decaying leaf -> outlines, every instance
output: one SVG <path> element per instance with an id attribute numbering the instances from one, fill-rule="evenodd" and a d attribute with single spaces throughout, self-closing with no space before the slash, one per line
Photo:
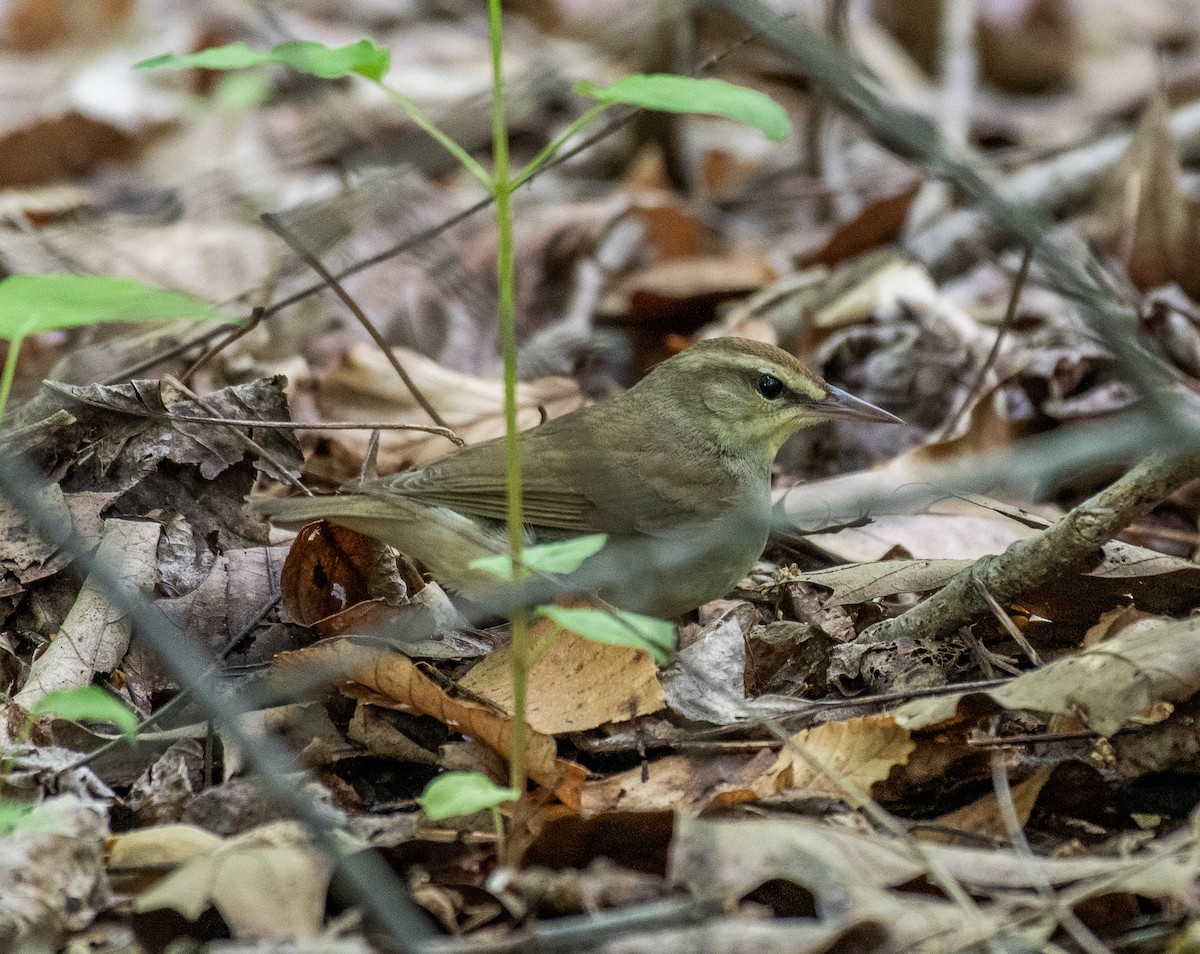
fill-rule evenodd
<path id="1" fill-rule="evenodd" d="M 982 692 L 1002 707 L 1045 713 L 1080 713 L 1098 733 L 1109 736 L 1157 701 L 1176 702 L 1190 698 L 1200 687 L 1200 620 L 1165 621 L 1158 619 L 1133 624 L 1111 639 L 1027 673 L 1002 686 Z M 964 692 L 908 702 L 893 713 L 897 723 L 914 732 L 953 719 Z"/>

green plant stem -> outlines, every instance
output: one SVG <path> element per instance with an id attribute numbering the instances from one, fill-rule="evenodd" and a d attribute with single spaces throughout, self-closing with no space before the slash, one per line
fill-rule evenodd
<path id="1" fill-rule="evenodd" d="M 20 347 L 23 339 L 19 337 L 15 337 L 10 340 L 7 355 L 2 372 L 0 372 L 0 423 L 2 423 L 15 374 Z"/>
<path id="2" fill-rule="evenodd" d="M 503 858 L 506 854 L 506 845 L 504 821 L 498 806 L 494 806 L 489 809 L 491 815 L 494 831 L 497 841 L 497 856 Z"/>
<path id="3" fill-rule="evenodd" d="M 480 163 L 473 158 L 464 148 L 438 127 L 434 123 L 408 96 L 382 82 L 376 84 L 423 130 L 438 142 L 460 162 L 462 166 L 476 178 L 489 192 L 493 191 L 493 178 Z"/>
<path id="4" fill-rule="evenodd" d="M 517 173 L 512 182 L 512 189 L 519 188 L 531 177 L 561 148 L 564 143 L 598 117 L 614 104 L 609 102 L 600 102 L 590 108 L 574 121 L 548 144 L 528 163 Z"/>
<path id="5" fill-rule="evenodd" d="M 521 558 L 524 528 L 516 396 L 517 366 L 515 275 L 513 251 L 512 193 L 514 186 L 510 178 L 502 52 L 501 0 L 488 0 L 488 25 L 492 66 L 493 170 L 491 181 L 495 199 L 498 240 L 497 270 L 499 291 L 499 328 L 504 370 L 504 402 L 506 433 L 507 522 L 513 581 L 522 580 L 524 575 Z M 527 614 L 519 612 L 512 617 L 511 655 L 514 705 L 510 763 L 510 786 L 522 797 L 527 789 L 526 756 L 528 736 L 525 714 L 530 651 Z"/>

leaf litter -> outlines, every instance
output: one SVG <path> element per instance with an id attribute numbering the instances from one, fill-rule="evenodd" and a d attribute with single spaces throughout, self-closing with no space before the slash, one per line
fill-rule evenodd
<path id="1" fill-rule="evenodd" d="M 17 93 L 41 76 L 61 95 L 42 113 L 14 94 L 0 119 L 0 262 L 9 273 L 115 275 L 187 293 L 257 323 L 238 331 L 172 322 L 52 329 L 21 349 L 2 443 L 25 453 L 48 479 L 41 498 L 212 657 L 222 691 L 260 700 L 254 729 L 285 738 L 312 775 L 303 786 L 347 847 L 382 851 L 438 925 L 480 945 L 672 903 L 677 915 L 609 942 L 610 949 L 952 950 L 998 937 L 1036 947 L 1119 943 L 1140 929 L 1156 950 L 1183 943 L 1195 908 L 1197 524 L 1200 502 L 1187 487 L 1138 518 L 1120 540 L 1098 540 L 1091 564 L 962 623 L 958 640 L 859 641 L 869 626 L 904 613 L 981 559 L 1031 538 L 1135 462 L 1120 444 L 1084 469 L 1055 461 L 1040 438 L 1104 443 L 1138 411 L 1131 375 L 1057 274 L 1036 264 L 1014 292 L 1020 250 L 976 241 L 958 262 L 921 256 L 911 217 L 933 168 L 889 153 L 868 129 L 829 123 L 829 103 L 790 58 L 702 16 L 695 42 L 727 57 L 716 72 L 776 94 L 800 132 L 773 149 L 717 118 L 664 116 L 622 128 L 517 196 L 523 428 L 611 395 L 696 338 L 732 333 L 781 344 L 837 385 L 903 416 L 907 428 L 837 425 L 800 434 L 775 463 L 778 508 L 792 523 L 735 592 L 678 623 L 679 652 L 664 668 L 639 649 L 551 636 L 530 681 L 530 797 L 503 807 L 504 856 L 489 812 L 441 822 L 418 807 L 424 784 L 445 771 L 478 772 L 503 786 L 513 733 L 506 624 L 473 617 L 407 558 L 327 525 L 285 535 L 250 515 L 243 500 L 296 482 L 325 491 L 365 469 L 389 474 L 451 451 L 417 401 L 327 290 L 270 311 L 315 280 L 253 217 L 276 209 L 331 269 L 344 269 L 440 224 L 479 196 L 403 119 L 348 83 L 306 88 L 273 71 L 239 92 L 203 70 L 162 77 L 116 68 L 171 48 L 275 44 L 256 18 L 200 2 L 179 15 L 109 3 L 85 36 L 67 18 L 11 19 L 2 83 Z M 327 906 L 330 862 L 253 784 L 248 753 L 201 721 L 164 666 L 55 542 L 5 501 L 0 504 L 0 737 L 0 939 L 160 949 L 186 935 L 256 949 L 273 939 L 315 937 L 376 950 L 360 920 Z M 1185 404 L 1200 370 L 1195 254 L 1194 145 L 1183 125 L 1194 90 L 1196 28 L 1168 3 L 1107 1 L 1084 14 L 1072 3 L 980 4 L 973 143 L 1010 173 L 1038 172 L 1047 148 L 1081 154 L 1121 122 L 1132 132 L 1084 200 L 1074 183 L 1042 195 L 1045 205 L 1102 248 L 1110 287 L 1136 306 L 1136 332 Z M 477 215 L 345 280 L 421 391 L 467 444 L 503 433 L 495 328 L 495 227 Z M 572 82 L 610 83 L 669 34 L 611 2 L 598 21 L 553 4 L 509 31 L 514 150 L 531 154 L 583 107 Z M 289 7 L 288 34 L 338 44 L 365 32 L 393 46 L 393 78 L 476 152 L 488 145 L 478 10 L 437 17 Z M 872 3 L 850 45 L 895 96 L 922 110 L 939 97 L 936 6 Z M 148 722 L 132 748 L 108 722 L 29 715 L 41 694 L 100 684 Z M 963 468 L 986 458 L 991 471 L 953 496 L 925 483 L 929 465 Z"/>

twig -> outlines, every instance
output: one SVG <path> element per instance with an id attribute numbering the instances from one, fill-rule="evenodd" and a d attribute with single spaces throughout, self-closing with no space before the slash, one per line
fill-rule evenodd
<path id="1" fill-rule="evenodd" d="M 426 940 L 415 946 L 415 954 L 525 954 L 529 952 L 548 952 L 594 950 L 605 941 L 630 933 L 654 931 L 694 924 L 720 912 L 704 902 L 690 898 L 673 898 L 615 910 L 600 911 L 578 916 L 560 918 L 553 921 L 513 931 L 500 937 L 469 937 Z"/>
<path id="2" fill-rule="evenodd" d="M 234 327 L 228 335 L 208 348 L 181 374 L 179 379 L 185 383 L 190 383 L 197 372 L 223 350 L 247 335 L 259 326 L 264 319 L 265 312 L 262 307 L 255 307 L 247 321 L 242 325 Z"/>
<path id="3" fill-rule="evenodd" d="M 1032 258 L 1030 251 L 1027 247 L 1023 253 L 1022 259 L 1010 293 L 1004 317 L 987 356 L 978 369 L 972 384 L 967 390 L 959 407 L 935 433 L 930 435 L 929 442 L 933 443 L 946 438 L 954 433 L 960 421 L 978 399 L 986 382 L 987 375 L 997 360 L 1001 345 L 1015 319 L 1021 294 L 1028 277 Z"/>
<path id="4" fill-rule="evenodd" d="M 990 610 L 1008 634 L 1018 645 L 1036 667 L 1041 667 L 1043 663 L 1039 655 L 1020 630 L 987 589 L 982 580 L 975 578 L 974 582 L 981 595 L 987 603 Z"/>
<path id="5" fill-rule="evenodd" d="M 1151 456 L 1117 481 L 1073 509 L 1051 527 L 1036 536 L 1013 544 L 1004 554 L 984 557 L 962 571 L 937 593 L 898 616 L 869 626 L 857 639 L 871 644 L 903 638 L 950 639 L 963 627 L 989 611 L 988 604 L 975 583 L 976 578 L 999 604 L 1006 604 L 1063 576 L 1084 571 L 1098 560 L 1101 547 L 1132 522 L 1142 516 L 1200 473 L 1200 454 L 1194 451 L 1178 457 Z"/>
<path id="6" fill-rule="evenodd" d="M 465 441 L 452 430 L 434 426 L 385 422 L 311 422 L 277 421 L 215 417 L 207 418 L 170 413 L 151 416 L 165 420 L 189 423 L 211 423 L 270 429 L 315 430 L 406 430 L 431 434 L 446 438 L 461 447 L 465 445 Z"/>
<path id="7" fill-rule="evenodd" d="M 279 217 L 271 213 L 263 213 L 260 217 L 261 221 L 284 241 L 314 269 L 342 301 L 367 332 L 397 373 L 413 397 L 439 428 L 450 430 L 447 424 L 402 365 L 379 331 L 336 277 L 326 269 L 317 256 L 307 249 L 294 233 L 284 225 Z"/>

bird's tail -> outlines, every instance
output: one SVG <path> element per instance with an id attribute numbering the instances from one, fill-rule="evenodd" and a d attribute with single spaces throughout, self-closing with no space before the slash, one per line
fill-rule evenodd
<path id="1" fill-rule="evenodd" d="M 469 566 L 474 560 L 507 552 L 503 536 L 446 507 L 421 503 L 400 495 L 346 494 L 295 498 L 253 498 L 248 501 L 252 509 L 270 517 L 275 525 L 293 528 L 324 519 L 380 540 L 424 563 L 437 579 L 470 593 L 480 589 L 490 590 L 496 584 L 496 577 L 483 571 L 474 570 Z"/>

